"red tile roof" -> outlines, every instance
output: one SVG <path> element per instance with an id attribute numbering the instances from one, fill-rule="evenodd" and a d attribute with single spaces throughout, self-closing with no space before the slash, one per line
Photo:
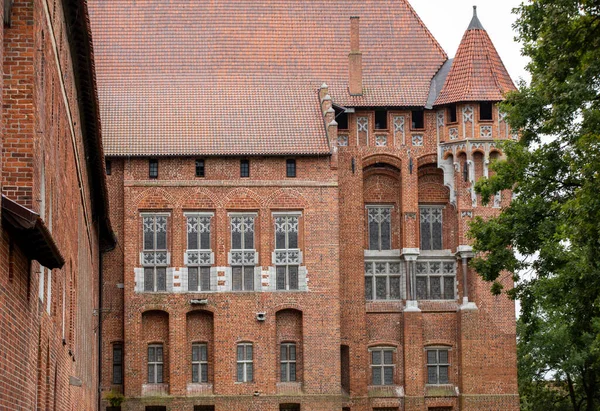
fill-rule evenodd
<path id="1" fill-rule="evenodd" d="M 506 92 L 516 89 L 503 63 L 487 33 L 474 13 L 473 19 L 464 35 L 444 85 L 434 104 L 439 105 L 470 101 L 502 101 Z"/>
<path id="2" fill-rule="evenodd" d="M 431 80 L 448 57 L 405 0 L 263 0 L 169 0 L 88 0 L 93 33 L 105 153 L 109 156 L 128 155 L 325 154 L 329 152 L 317 95 L 319 86 L 325 81 L 335 104 L 350 106 L 425 106 Z M 360 48 L 363 54 L 364 96 L 350 96 L 348 92 L 348 55 L 350 47 L 350 16 L 360 16 Z"/>

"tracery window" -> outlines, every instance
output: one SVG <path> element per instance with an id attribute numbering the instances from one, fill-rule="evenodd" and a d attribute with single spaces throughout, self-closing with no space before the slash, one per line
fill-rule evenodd
<path id="1" fill-rule="evenodd" d="M 156 215 L 143 215 L 143 250 L 141 254 L 141 261 L 144 268 L 144 291 L 150 292 L 165 291 L 167 282 L 166 271 L 169 261 L 169 257 L 167 249 L 167 215 L 154 214 Z"/>
<path id="2" fill-rule="evenodd" d="M 256 263 L 256 257 L 254 236 L 255 232 L 255 215 L 236 215 L 231 217 L 231 242 L 230 261 L 232 268 L 232 289 L 235 291 L 243 291 L 254 290 L 254 271 Z"/>
<path id="3" fill-rule="evenodd" d="M 369 250 L 391 250 L 391 216 L 392 206 L 367 206 L 368 216 Z"/>
<path id="4" fill-rule="evenodd" d="M 211 291 L 210 274 L 210 268 L 213 262 L 213 254 L 211 248 L 211 222 L 212 214 L 208 213 L 199 213 L 195 214 L 186 214 L 187 248 L 185 258 L 188 269 L 188 291 Z"/>

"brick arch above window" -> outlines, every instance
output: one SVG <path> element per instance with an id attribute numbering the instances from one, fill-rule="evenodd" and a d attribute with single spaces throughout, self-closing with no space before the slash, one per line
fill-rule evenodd
<path id="1" fill-rule="evenodd" d="M 362 162 L 363 171 L 367 168 L 376 164 L 385 164 L 394 167 L 398 170 L 402 170 L 402 160 L 395 156 L 387 154 L 373 154 L 375 155 L 370 155 L 363 157 Z"/>
<path id="2" fill-rule="evenodd" d="M 177 202 L 178 207 L 184 209 L 215 209 L 220 207 L 221 203 L 219 197 L 214 193 L 207 189 L 199 186 L 192 191 L 183 193 L 179 198 Z"/>
<path id="3" fill-rule="evenodd" d="M 268 208 L 286 208 L 303 209 L 308 207 L 311 205 L 311 201 L 304 196 L 297 190 L 288 188 L 282 188 L 275 191 L 268 196 L 265 202 L 265 206 Z"/>
<path id="4" fill-rule="evenodd" d="M 155 187 L 152 187 L 142 192 L 135 196 L 132 202 L 137 209 L 173 209 L 177 203 L 177 199 L 167 191 L 163 189 Z"/>
<path id="5" fill-rule="evenodd" d="M 417 163 L 418 168 L 429 165 L 433 165 L 437 166 L 437 154 L 428 154 L 422 156 L 418 158 Z"/>
<path id="6" fill-rule="evenodd" d="M 232 189 L 225 197 L 222 202 L 222 206 L 227 209 L 254 209 L 254 210 L 263 208 L 263 199 L 260 195 L 253 191 L 243 187 Z"/>

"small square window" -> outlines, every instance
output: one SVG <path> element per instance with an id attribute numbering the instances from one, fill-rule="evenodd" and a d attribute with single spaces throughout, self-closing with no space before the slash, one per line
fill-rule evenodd
<path id="1" fill-rule="evenodd" d="M 149 178 L 158 178 L 158 160 L 156 159 L 150 159 L 149 162 Z"/>
<path id="2" fill-rule="evenodd" d="M 447 110 L 448 112 L 449 123 L 456 123 L 457 121 L 457 107 L 454 103 L 453 105 L 450 105 Z"/>
<path id="3" fill-rule="evenodd" d="M 107 160 L 105 161 L 106 175 L 111 175 L 112 171 L 112 165 L 111 160 Z"/>
<path id="4" fill-rule="evenodd" d="M 205 177 L 205 161 L 202 159 L 197 159 L 195 162 L 195 171 L 196 177 Z"/>
<path id="5" fill-rule="evenodd" d="M 493 103 L 491 102 L 481 102 L 480 105 L 480 120 L 488 121 L 493 119 L 492 115 L 492 111 Z"/>
<path id="6" fill-rule="evenodd" d="M 286 162 L 286 173 L 287 177 L 296 177 L 296 160 L 294 159 L 287 159 Z"/>
<path id="7" fill-rule="evenodd" d="M 249 177 L 250 175 L 250 165 L 249 160 L 245 159 L 241 159 L 243 160 L 240 160 L 240 177 Z"/>
<path id="8" fill-rule="evenodd" d="M 420 110 L 414 110 L 411 115 L 412 121 L 412 129 L 423 129 L 424 127 L 424 111 Z"/>
<path id="9" fill-rule="evenodd" d="M 387 122 L 387 116 L 388 112 L 385 110 L 379 110 L 375 111 L 375 129 L 380 130 L 387 130 L 388 127 Z"/>

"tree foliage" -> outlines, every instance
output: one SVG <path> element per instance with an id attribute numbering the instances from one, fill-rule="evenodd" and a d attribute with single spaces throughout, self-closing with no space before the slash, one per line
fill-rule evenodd
<path id="1" fill-rule="evenodd" d="M 521 83 L 518 92 L 510 93 L 502 106 L 513 129 L 519 130 L 522 138 L 517 142 L 506 142 L 503 146 L 507 159 L 492 164 L 495 175 L 476 184 L 484 199 L 503 189 L 513 189 L 514 201 L 497 216 L 488 220 L 476 219 L 470 228 L 478 256 L 471 263 L 484 279 L 493 283 L 492 292 L 503 292 L 500 280 L 507 272 L 515 273 L 516 287 L 507 291 L 511 297 L 520 299 L 522 307 L 518 328 L 519 342 L 519 376 L 523 410 L 600 410 L 600 1 L 532 0 L 514 10 L 519 16 L 515 26 L 525 55 L 532 58 L 528 68 L 532 76 L 531 84 Z"/>

